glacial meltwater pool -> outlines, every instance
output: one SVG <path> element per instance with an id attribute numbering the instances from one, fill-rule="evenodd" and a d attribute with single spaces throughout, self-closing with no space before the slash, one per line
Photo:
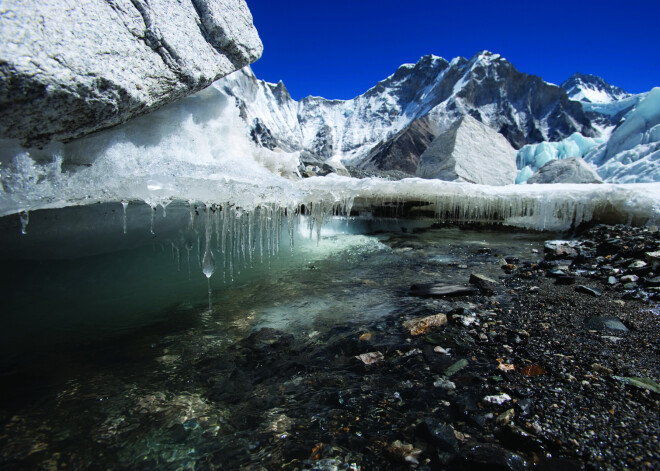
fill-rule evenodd
<path id="1" fill-rule="evenodd" d="M 433 221 L 333 217 L 325 221 L 318 241 L 306 218 L 269 208 L 246 215 L 178 204 L 156 210 L 153 221 L 147 205 L 129 205 L 126 221 L 120 204 L 34 212 L 23 234 L 18 216 L 2 218 L 1 342 L 0 468 L 12 469 L 279 469 L 295 462 L 298 469 L 371 469 L 367 450 L 382 432 L 367 420 L 393 431 L 380 416 L 384 408 L 377 386 L 363 382 L 352 364 L 366 339 L 382 351 L 400 349 L 391 333 L 402 331 L 401 319 L 470 306 L 468 301 L 417 298 L 409 295 L 410 284 L 440 281 L 465 284 L 474 271 L 498 280 L 503 256 L 533 261 L 542 258 L 542 242 L 553 235 L 527 232 L 430 226 Z M 374 398 L 363 428 L 333 424 L 329 417 L 333 410 L 350 407 L 350 395 L 361 388 Z M 313 454 L 318 442 L 325 444 L 324 460 Z"/>

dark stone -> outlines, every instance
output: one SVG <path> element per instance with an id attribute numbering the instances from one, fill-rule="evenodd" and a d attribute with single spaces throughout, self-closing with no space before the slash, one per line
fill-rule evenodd
<path id="1" fill-rule="evenodd" d="M 524 399 L 520 399 L 516 404 L 516 407 L 520 412 L 522 415 L 526 415 L 530 412 L 534 402 L 532 399 L 528 398 Z"/>
<path id="2" fill-rule="evenodd" d="M 588 294 L 595 297 L 599 297 L 603 294 L 598 290 L 584 285 L 577 285 L 575 289 L 576 291 L 581 293 Z"/>
<path id="3" fill-rule="evenodd" d="M 465 296 L 478 294 L 478 290 L 474 287 L 444 283 L 427 283 L 423 284 L 415 284 L 411 286 L 409 294 L 414 296 L 425 297 L 448 297 Z"/>
<path id="4" fill-rule="evenodd" d="M 629 330 L 619 319 L 615 317 L 605 316 L 598 316 L 587 319 L 584 327 L 588 330 L 594 330 L 603 331 L 608 330 L 622 332 L 626 332 Z"/>
<path id="5" fill-rule="evenodd" d="M 418 433 L 427 439 L 438 449 L 443 451 L 457 453 L 458 451 L 458 442 L 455 436 L 453 427 L 437 420 L 431 417 L 427 417 L 418 425 Z"/>
<path id="6" fill-rule="evenodd" d="M 469 283 L 474 285 L 478 287 L 481 292 L 485 294 L 493 294 L 496 289 L 496 281 L 489 278 L 483 275 L 475 273 L 471 273 L 469 280 Z"/>
<path id="7" fill-rule="evenodd" d="M 567 274 L 563 271 L 558 269 L 551 269 L 546 271 L 546 276 L 549 277 L 556 278 L 561 276 L 565 276 Z"/>
<path id="8" fill-rule="evenodd" d="M 575 279 L 573 276 L 567 275 L 562 275 L 564 276 L 560 276 L 556 277 L 555 284 L 560 285 L 571 285 L 575 283 Z"/>
<path id="9" fill-rule="evenodd" d="M 519 455 L 508 451 L 494 444 L 478 443 L 467 447 L 463 449 L 461 454 L 464 461 L 465 465 L 470 466 L 466 469 L 482 469 L 491 471 L 522 471 L 527 469 L 527 462 Z"/>
<path id="10" fill-rule="evenodd" d="M 642 280 L 644 285 L 648 287 L 659 287 L 660 285 L 660 276 L 656 276 L 658 277 L 650 278 L 646 278 Z"/>

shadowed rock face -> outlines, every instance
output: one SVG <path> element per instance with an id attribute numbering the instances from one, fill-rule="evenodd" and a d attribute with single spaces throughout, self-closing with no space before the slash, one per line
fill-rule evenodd
<path id="1" fill-rule="evenodd" d="M 217 79 L 258 59 L 263 49 L 244 0 L 115 0 L 43 0 L 38 2 L 8 2 L 0 19 L 0 109 L 0 137 L 19 139 L 24 146 L 43 146 L 51 140 L 67 141 L 123 122 L 204 88 Z"/>
<path id="2" fill-rule="evenodd" d="M 560 160 L 554 160 L 549 162 L 542 167 L 531 177 L 526 182 L 530 184 L 537 183 L 543 184 L 554 183 L 602 183 L 602 179 L 583 159 L 574 157 Z"/>
<path id="3" fill-rule="evenodd" d="M 368 168 L 375 168 L 381 170 L 398 170 L 414 175 L 417 169 L 420 157 L 437 135 L 437 126 L 426 116 L 413 122 L 406 128 L 388 140 L 382 142 L 372 149 L 361 166 Z"/>

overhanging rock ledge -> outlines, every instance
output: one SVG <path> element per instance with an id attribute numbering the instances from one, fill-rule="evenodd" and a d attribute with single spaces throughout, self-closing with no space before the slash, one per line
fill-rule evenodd
<path id="1" fill-rule="evenodd" d="M 3 3 L 0 18 L 0 137 L 16 139 L 25 147 L 42 147 L 51 140 L 66 141 L 121 123 L 202 89 L 217 79 L 257 60 L 261 55 L 263 47 L 253 23 L 251 14 L 244 0 L 42 0 L 38 2 L 11 0 Z"/>

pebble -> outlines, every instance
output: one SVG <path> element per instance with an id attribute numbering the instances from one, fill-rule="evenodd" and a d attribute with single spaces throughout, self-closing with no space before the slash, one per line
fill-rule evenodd
<path id="1" fill-rule="evenodd" d="M 457 388 L 456 387 L 455 383 L 451 381 L 444 377 L 442 377 L 433 382 L 433 386 L 436 387 L 447 390 L 454 390 Z"/>
<path id="2" fill-rule="evenodd" d="M 512 399 L 509 395 L 505 393 L 503 393 L 496 395 L 492 395 L 486 396 L 483 398 L 483 402 L 491 404 L 500 405 L 512 400 Z"/>

